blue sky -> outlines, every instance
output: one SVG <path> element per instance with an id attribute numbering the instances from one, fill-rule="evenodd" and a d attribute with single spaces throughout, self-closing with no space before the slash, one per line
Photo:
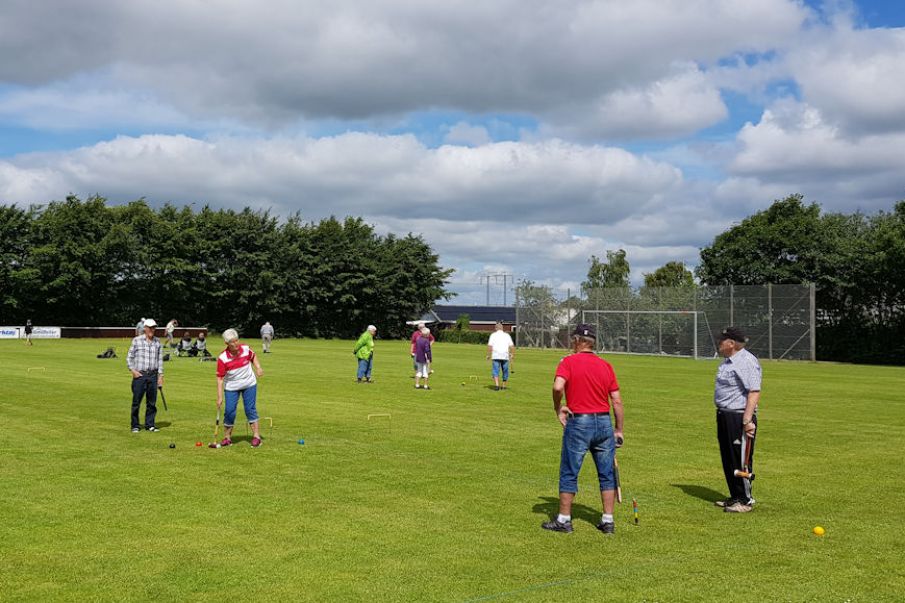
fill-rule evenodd
<path id="1" fill-rule="evenodd" d="M 436 248 L 445 266 L 457 269 L 451 285 L 461 303 L 484 302 L 481 274 L 507 273 L 573 292 L 585 275 L 590 255 L 604 256 L 608 249 L 626 248 L 635 281 L 669 260 L 697 264 L 699 249 L 725 228 L 787 194 L 800 193 L 829 211 L 885 211 L 905 196 L 905 28 L 905 2 L 700 0 L 573 1 L 503 0 L 463 4 L 393 0 L 321 3 L 274 0 L 266 14 L 251 0 L 211 5 L 164 1 L 87 0 L 77 3 L 20 3 L 0 9 L 0 203 L 30 204 L 98 193 L 116 204 L 143 197 L 154 203 L 207 203 L 220 207 L 255 206 L 314 219 L 332 215 L 361 215 L 383 232 L 419 232 Z M 502 287 L 495 287 L 492 302 L 502 302 Z"/>

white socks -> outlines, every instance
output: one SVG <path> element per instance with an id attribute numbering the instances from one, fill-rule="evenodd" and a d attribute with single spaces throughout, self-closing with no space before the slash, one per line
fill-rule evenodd
<path id="1" fill-rule="evenodd" d="M 566 515 L 558 514 L 557 521 L 560 523 L 567 523 L 571 521 L 571 517 L 570 515 Z"/>
<path id="2" fill-rule="evenodd" d="M 613 515 L 604 513 L 601 518 L 601 523 L 614 523 Z"/>

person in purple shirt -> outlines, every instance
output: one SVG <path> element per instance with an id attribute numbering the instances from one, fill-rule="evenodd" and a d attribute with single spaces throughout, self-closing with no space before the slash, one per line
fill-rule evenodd
<path id="1" fill-rule="evenodd" d="M 422 377 L 424 381 L 423 389 L 430 389 L 428 382 L 430 371 L 430 364 L 432 360 L 431 349 L 431 338 L 429 329 L 424 326 L 421 330 L 421 336 L 416 340 L 414 345 L 416 369 L 415 380 L 415 389 L 422 389 L 421 382 Z"/>

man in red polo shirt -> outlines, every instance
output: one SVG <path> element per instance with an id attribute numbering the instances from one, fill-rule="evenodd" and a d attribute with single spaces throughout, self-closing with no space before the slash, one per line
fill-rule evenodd
<path id="1" fill-rule="evenodd" d="M 613 465 L 615 442 L 623 439 L 623 406 L 616 377 L 611 365 L 594 353 L 597 335 L 592 325 L 578 324 L 572 334 L 571 339 L 573 354 L 562 359 L 556 371 L 552 394 L 554 410 L 563 428 L 559 488 L 559 516 L 541 525 L 543 529 L 569 533 L 573 531 L 571 516 L 572 503 L 577 489 L 577 478 L 586 453 L 590 450 L 596 466 L 604 511 L 600 522 L 596 527 L 605 534 L 614 534 L 613 514 L 615 499 L 615 483 Z M 609 412 L 611 405 L 615 419 L 615 430 L 612 425 Z M 567 406 L 562 404 L 564 394 Z"/>

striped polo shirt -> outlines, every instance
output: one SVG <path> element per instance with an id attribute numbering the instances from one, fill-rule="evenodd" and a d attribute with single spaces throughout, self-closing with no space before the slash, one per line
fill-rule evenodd
<path id="1" fill-rule="evenodd" d="M 724 359 L 717 370 L 714 398 L 715 404 L 718 410 L 744 411 L 747 401 L 747 397 L 750 392 L 761 390 L 762 371 L 758 359 L 745 349 L 741 349 L 732 356 Z"/>
<path id="2" fill-rule="evenodd" d="M 252 368 L 252 364 L 256 356 L 248 345 L 240 344 L 238 352 L 236 356 L 231 355 L 228 348 L 219 355 L 217 361 L 217 376 L 224 379 L 224 389 L 228 391 L 236 391 L 243 390 L 256 385 L 256 378 Z"/>

